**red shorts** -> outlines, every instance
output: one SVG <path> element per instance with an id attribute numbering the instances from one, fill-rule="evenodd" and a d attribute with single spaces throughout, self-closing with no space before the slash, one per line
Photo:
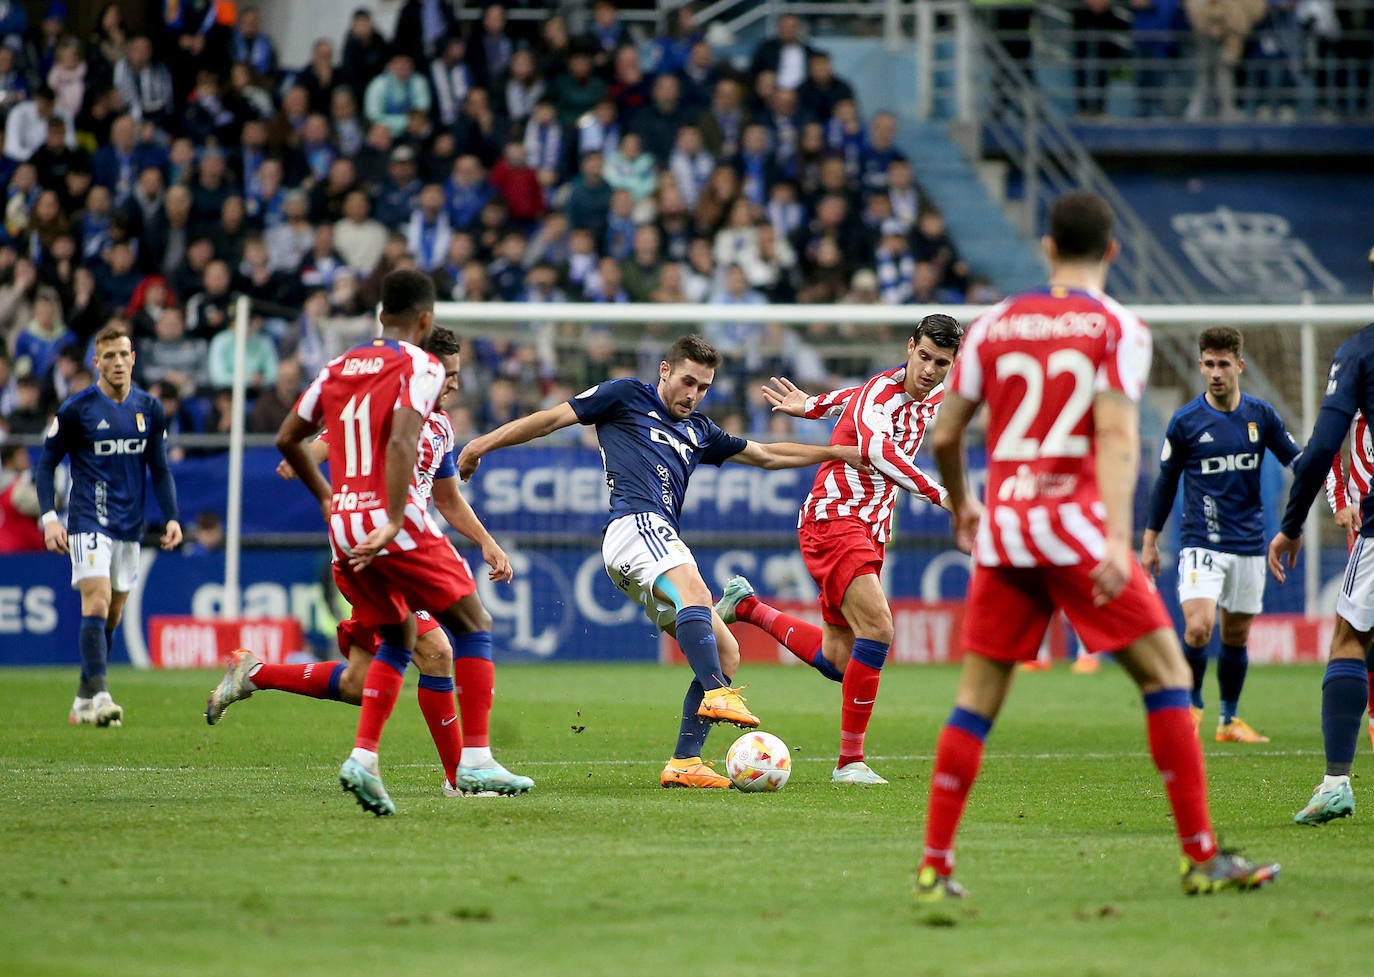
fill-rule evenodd
<path id="1" fill-rule="evenodd" d="M 867 574 L 879 575 L 883 566 L 885 547 L 872 536 L 869 525 L 856 517 L 803 522 L 798 531 L 801 554 L 810 573 L 820 591 L 819 602 L 823 620 L 827 623 L 843 627 L 849 626 L 841 611 L 844 595 L 851 584 L 857 577 Z"/>
<path id="2" fill-rule="evenodd" d="M 1061 609 L 1088 652 L 1118 651 L 1157 629 L 1173 627 L 1171 620 L 1155 588 L 1137 562 L 1123 592 L 1101 608 L 1093 605 L 1090 565 L 1023 568 L 977 566 L 972 574 L 960 636 L 963 649 L 1000 662 L 1035 659 L 1055 608 Z"/>
<path id="3" fill-rule="evenodd" d="M 353 645 L 374 653 L 382 640 L 376 629 L 363 627 L 353 617 L 338 623 L 336 633 L 340 653 L 347 658 Z M 416 611 L 417 625 L 417 638 L 440 627 L 439 622 L 425 610 Z"/>
<path id="4" fill-rule="evenodd" d="M 447 541 L 438 539 L 415 550 L 383 556 L 375 559 L 360 572 L 354 572 L 344 564 L 335 563 L 333 569 L 335 582 L 341 593 L 353 608 L 353 617 L 363 628 L 402 623 L 411 611 L 423 609 L 446 610 L 459 600 L 475 591 L 476 585 L 466 562 Z"/>

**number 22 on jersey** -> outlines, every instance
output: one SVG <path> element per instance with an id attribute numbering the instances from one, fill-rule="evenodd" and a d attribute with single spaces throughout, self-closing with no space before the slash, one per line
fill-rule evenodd
<path id="1" fill-rule="evenodd" d="M 1025 392 L 992 449 L 991 458 L 996 461 L 1021 462 L 1050 457 L 1081 458 L 1089 453 L 1089 437 L 1074 432 L 1093 404 L 1095 368 L 1088 356 L 1080 350 L 1067 348 L 1050 353 L 1043 366 L 1036 357 L 1022 351 L 1009 351 L 996 358 L 996 375 L 1000 382 L 1016 377 L 1024 383 Z M 1061 403 L 1045 403 L 1046 381 L 1060 378 L 1069 376 L 1073 385 Z M 1032 436 L 1030 431 L 1042 412 L 1054 418 L 1043 438 Z"/>

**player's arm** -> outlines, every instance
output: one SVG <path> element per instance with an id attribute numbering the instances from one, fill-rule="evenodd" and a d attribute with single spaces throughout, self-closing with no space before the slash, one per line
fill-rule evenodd
<path id="1" fill-rule="evenodd" d="M 1095 468 L 1099 491 L 1105 510 L 1106 555 L 1090 575 L 1094 581 L 1094 602 L 1100 606 L 1117 596 L 1129 581 L 1132 561 L 1132 502 L 1139 466 L 1139 412 L 1136 403 L 1123 392 L 1105 389 L 1094 396 L 1093 419 L 1097 442 L 1097 451 Z"/>
<path id="2" fill-rule="evenodd" d="M 855 385 L 814 396 L 810 396 L 786 377 L 770 377 L 769 383 L 761 386 L 762 394 L 771 406 L 772 411 L 784 413 L 794 417 L 812 419 L 838 415 L 842 413 L 848 401 L 859 388 Z"/>
<path id="3" fill-rule="evenodd" d="M 306 442 L 307 449 L 318 467 L 323 465 L 328 457 L 328 443 L 322 438 L 316 438 Z M 296 478 L 296 473 L 294 469 L 284 458 L 276 467 L 276 474 L 284 480 L 289 481 Z"/>
<path id="4" fill-rule="evenodd" d="M 56 507 L 55 477 L 57 467 L 68 452 L 66 437 L 67 427 L 77 422 L 63 410 L 59 411 L 48 429 L 35 473 L 35 481 L 41 514 L 40 518 L 46 549 L 51 552 L 68 553 L 67 532 L 57 514 Z"/>
<path id="5" fill-rule="evenodd" d="M 953 514 L 956 543 L 962 551 L 971 554 L 983 508 L 970 492 L 967 481 L 964 442 L 965 433 L 977 409 L 978 404 L 947 388 L 935 421 L 935 428 L 931 436 L 932 450 L 940 476 L 946 490 L 945 507 Z"/>
<path id="6" fill-rule="evenodd" d="M 771 470 L 793 468 L 802 468 L 832 460 L 839 460 L 852 467 L 866 471 L 871 470 L 856 446 L 840 445 L 811 445 L 789 442 L 765 443 L 746 441 L 744 449 L 729 457 L 728 461 Z"/>
<path id="7" fill-rule="evenodd" d="M 508 582 L 514 577 L 508 556 L 491 535 L 462 494 L 459 485 L 459 479 L 454 475 L 443 478 L 436 478 L 433 484 L 433 499 L 439 512 L 454 529 L 481 548 L 484 562 L 489 565 L 489 580 Z"/>
<path id="8" fill-rule="evenodd" d="M 154 400 L 151 409 L 153 428 L 150 434 L 145 460 L 150 473 L 155 495 L 165 523 L 164 532 L 160 540 L 162 550 L 171 550 L 181 544 L 183 535 L 180 524 L 175 483 L 166 450 L 166 426 L 160 403 Z"/>
<path id="9" fill-rule="evenodd" d="M 1350 424 L 1353 411 L 1348 411 L 1328 397 L 1321 408 L 1312 436 L 1294 468 L 1294 477 L 1279 531 L 1270 542 L 1268 562 L 1271 573 L 1281 584 L 1286 578 L 1286 570 L 1295 567 L 1298 553 L 1302 545 L 1303 523 L 1328 470 L 1333 456 L 1337 454 Z"/>
<path id="10" fill-rule="evenodd" d="M 1144 570 L 1156 576 L 1160 569 L 1161 559 L 1157 541 L 1173 507 L 1179 482 L 1186 460 L 1186 445 L 1176 438 L 1174 424 L 1167 429 L 1161 452 L 1160 468 L 1151 491 L 1146 523 L 1143 533 L 1140 560 Z"/>
<path id="11" fill-rule="evenodd" d="M 871 381 L 857 394 L 861 398 L 854 413 L 858 447 L 863 458 L 877 471 L 909 492 L 923 497 L 936 506 L 943 505 L 947 494 L 943 488 L 923 472 L 915 463 L 914 459 L 893 441 L 890 417 L 878 410 L 868 410 L 870 400 L 876 392 L 876 385 Z"/>
<path id="12" fill-rule="evenodd" d="M 579 418 L 571 405 L 566 402 L 507 423 L 493 431 L 473 439 L 466 444 L 458 457 L 458 476 L 464 481 L 470 479 L 484 456 L 492 451 L 525 443 L 550 434 L 579 422 Z"/>
<path id="13" fill-rule="evenodd" d="M 321 504 L 323 515 L 327 522 L 331 493 L 330 485 L 324 477 L 307 441 L 319 431 L 320 425 L 306 419 L 293 410 L 284 419 L 276 436 L 275 444 L 285 461 L 302 483 Z"/>

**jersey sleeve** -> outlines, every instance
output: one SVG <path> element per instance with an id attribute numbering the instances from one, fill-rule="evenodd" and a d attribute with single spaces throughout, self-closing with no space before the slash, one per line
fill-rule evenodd
<path id="1" fill-rule="evenodd" d="M 609 418 L 619 411 L 624 402 L 629 385 L 637 381 L 627 378 L 619 380 L 606 381 L 587 389 L 567 401 L 573 409 L 581 425 L 594 424 Z"/>
<path id="2" fill-rule="evenodd" d="M 147 449 L 146 461 L 150 473 L 155 496 L 165 521 L 178 520 L 179 516 L 175 484 L 166 450 L 167 433 L 165 416 L 160 401 L 156 398 L 148 397 L 148 410 L 151 421 Z"/>
<path id="3" fill-rule="evenodd" d="M 1294 466 L 1294 477 L 1280 529 L 1291 540 L 1301 535 L 1307 513 L 1328 472 L 1332 457 L 1337 454 L 1359 406 L 1360 391 L 1365 382 L 1362 351 L 1362 333 L 1345 343 L 1338 349 L 1329 372 L 1325 396 L 1310 440 Z"/>
<path id="4" fill-rule="evenodd" d="M 444 374 L 442 366 L 435 358 L 425 352 L 419 357 L 413 357 L 414 367 L 404 376 L 400 393 L 395 405 L 395 409 L 412 409 L 419 413 L 422 418 L 427 416 L 435 409 L 444 381 Z"/>
<path id="5" fill-rule="evenodd" d="M 1117 391 L 1138 403 L 1143 395 L 1149 373 L 1152 356 L 1152 338 L 1147 326 L 1137 317 L 1113 302 L 1109 307 L 1112 311 L 1113 322 L 1105 332 L 1105 354 L 1099 364 L 1094 385 L 1095 392 Z"/>
<path id="6" fill-rule="evenodd" d="M 70 405 L 70 401 L 61 406 L 47 430 L 43 446 L 35 472 L 35 485 L 38 496 L 40 511 L 45 513 L 56 509 L 55 478 L 57 467 L 70 449 L 69 433 L 75 431 L 79 425 L 79 421 Z"/>
<path id="7" fill-rule="evenodd" d="M 434 480 L 439 480 L 456 476 L 457 472 L 457 468 L 454 458 L 454 451 L 451 449 L 443 453 L 440 463 L 434 475 Z"/>
<path id="8" fill-rule="evenodd" d="M 1168 425 L 1161 449 L 1160 468 L 1151 492 L 1146 524 L 1146 528 L 1157 533 L 1162 530 L 1173 507 L 1178 485 L 1187 459 L 1186 440 L 1178 430 L 1177 418 Z"/>
<path id="9" fill-rule="evenodd" d="M 326 420 L 322 417 L 321 396 L 323 385 L 329 374 L 329 367 L 322 368 L 298 399 L 293 411 L 303 419 L 318 427 Z"/>
<path id="10" fill-rule="evenodd" d="M 724 431 L 709 418 L 705 418 L 707 425 L 706 436 L 703 440 L 703 449 L 701 463 L 719 466 L 746 448 L 749 441 Z"/>
<path id="11" fill-rule="evenodd" d="M 1347 507 L 1350 503 L 1347 496 L 1346 487 L 1346 477 L 1341 455 L 1338 451 L 1334 458 L 1331 469 L 1325 477 L 1325 492 L 1328 504 L 1334 514 Z"/>
<path id="12" fill-rule="evenodd" d="M 1290 467 L 1301 451 L 1295 440 L 1276 411 L 1272 406 L 1268 406 L 1267 442 L 1266 447 L 1285 467 Z"/>
<path id="13" fill-rule="evenodd" d="M 810 419 L 818 419 L 830 416 L 837 416 L 842 413 L 849 400 L 861 387 L 851 386 L 806 398 L 803 417 Z"/>

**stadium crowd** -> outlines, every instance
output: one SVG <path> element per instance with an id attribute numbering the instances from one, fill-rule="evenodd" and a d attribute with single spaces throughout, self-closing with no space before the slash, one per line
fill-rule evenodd
<path id="1" fill-rule="evenodd" d="M 63 399 L 90 381 L 88 341 L 111 320 L 124 323 L 137 344 L 137 381 L 161 397 L 175 432 L 228 430 L 233 308 L 240 294 L 254 300 L 247 366 L 252 430 L 273 431 L 319 366 L 370 330 L 381 277 L 397 267 L 418 267 L 434 276 L 442 299 L 503 302 L 906 303 L 990 298 L 961 258 L 895 139 L 898 120 L 890 111 L 864 112 L 826 53 L 803 39 L 798 18 L 786 14 L 744 67 L 722 60 L 686 5 L 659 36 L 634 37 L 610 0 L 597 0 L 586 34 L 571 37 L 560 16 L 514 25 L 498 3 L 465 28 L 444 1 L 407 0 L 389 41 L 364 7 L 355 10 L 341 44 L 321 37 L 304 67 L 284 67 L 256 9 L 219 2 L 173 5 L 180 17 L 140 35 L 126 27 L 119 3 L 108 3 L 85 40 L 70 34 L 66 4 L 53 0 L 32 25 L 20 3 L 0 2 L 0 108 L 4 113 L 4 226 L 0 241 L 0 434 L 37 435 Z M 577 357 L 533 327 L 528 341 L 478 341 L 468 350 L 467 405 L 455 419 L 461 439 L 602 379 L 645 367 L 602 329 L 577 338 Z M 817 384 L 870 367 L 821 356 L 805 330 L 778 327 L 759 332 L 722 319 L 704 327 L 730 363 L 712 400 L 716 412 L 740 411 L 747 430 L 764 430 L 770 421 L 752 379 L 780 372 Z"/>

